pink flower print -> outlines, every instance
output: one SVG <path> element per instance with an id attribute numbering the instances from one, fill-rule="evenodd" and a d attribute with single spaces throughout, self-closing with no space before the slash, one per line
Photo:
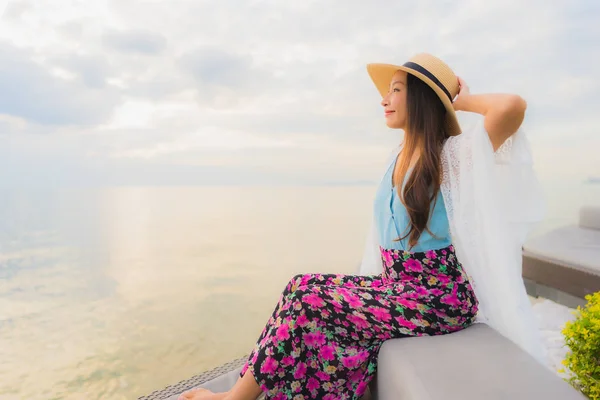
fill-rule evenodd
<path id="1" fill-rule="evenodd" d="M 310 280 L 311 279 L 311 275 L 309 274 L 303 274 L 301 278 L 298 286 L 306 286 Z"/>
<path id="2" fill-rule="evenodd" d="M 309 347 L 315 347 L 316 343 L 316 339 L 313 334 L 314 333 L 308 333 L 304 338 L 304 340 L 305 344 Z"/>
<path id="3" fill-rule="evenodd" d="M 354 383 L 358 382 L 359 381 L 363 378 L 363 371 L 359 369 L 354 372 L 355 373 L 350 374 L 349 378 L 349 382 Z M 350 385 L 350 389 L 352 386 L 353 385 Z"/>
<path id="4" fill-rule="evenodd" d="M 402 317 L 395 317 L 396 321 L 402 326 L 407 328 L 411 330 L 415 329 L 417 326 L 417 325 L 406 319 Z"/>
<path id="5" fill-rule="evenodd" d="M 360 382 L 358 386 L 357 385 L 356 394 L 359 398 L 360 397 L 364 394 L 368 385 L 369 384 L 365 381 L 361 381 L 363 382 Z"/>
<path id="6" fill-rule="evenodd" d="M 297 326 L 302 327 L 306 326 L 309 322 L 309 321 L 305 314 L 302 314 L 297 317 L 296 322 Z"/>
<path id="7" fill-rule="evenodd" d="M 420 261 L 415 259 L 409 259 L 403 263 L 403 265 L 407 271 L 412 272 L 421 272 L 423 271 L 423 267 Z"/>
<path id="8" fill-rule="evenodd" d="M 452 293 L 444 296 L 443 295 L 440 301 L 442 302 L 442 303 L 450 305 L 454 307 L 458 307 L 462 304 L 461 303 L 457 296 L 458 285 L 455 284 L 452 290 Z"/>
<path id="9" fill-rule="evenodd" d="M 326 337 L 324 333 L 319 331 L 318 330 L 315 334 L 317 346 L 320 347 L 324 346 L 326 342 Z"/>
<path id="10" fill-rule="evenodd" d="M 370 293 L 366 292 L 361 292 L 360 291 L 359 296 L 364 299 L 369 300 L 373 299 L 373 297 Z"/>
<path id="11" fill-rule="evenodd" d="M 317 331 L 318 332 L 311 332 L 309 333 L 304 336 L 305 342 L 307 346 L 312 348 L 316 347 L 320 347 L 324 345 L 326 339 L 325 335 L 321 332 Z"/>
<path id="12" fill-rule="evenodd" d="M 430 291 L 429 291 L 431 295 L 438 297 L 444 294 L 444 291 L 440 290 L 441 289 L 433 288 L 435 289 L 430 289 Z"/>
<path id="13" fill-rule="evenodd" d="M 347 356 L 349 357 L 342 358 L 342 365 L 347 368 L 350 369 L 354 369 L 358 367 L 359 365 L 359 361 L 357 357 L 355 356 Z"/>
<path id="14" fill-rule="evenodd" d="M 410 282 L 415 280 L 415 277 L 409 275 L 402 271 L 401 273 L 400 271 L 400 280 L 403 282 Z"/>
<path id="15" fill-rule="evenodd" d="M 328 345 L 322 347 L 319 353 L 320 359 L 323 360 L 330 361 L 334 359 L 335 357 L 335 351 L 333 347 L 334 346 Z"/>
<path id="16" fill-rule="evenodd" d="M 269 356 L 265 360 L 260 369 L 261 374 L 262 373 L 271 375 L 275 373 L 278 366 L 278 361 L 273 358 Z"/>
<path id="17" fill-rule="evenodd" d="M 426 257 L 431 260 L 433 260 L 437 258 L 437 255 L 435 251 L 433 250 L 428 250 L 426 253 Z"/>
<path id="18" fill-rule="evenodd" d="M 287 356 L 283 358 L 281 362 L 283 366 L 289 366 L 294 364 L 294 358 L 290 356 Z"/>
<path id="19" fill-rule="evenodd" d="M 352 297 L 355 297 L 355 295 L 344 288 L 337 288 L 338 294 L 340 294 L 345 301 L 349 301 Z"/>
<path id="20" fill-rule="evenodd" d="M 356 328 L 357 329 L 367 329 L 370 325 L 367 320 L 357 315 L 351 314 L 347 316 L 348 321 L 352 323 Z"/>
<path id="21" fill-rule="evenodd" d="M 303 302 L 304 302 L 309 305 L 313 308 L 319 308 L 324 306 L 325 304 L 324 300 L 317 294 L 313 293 L 303 297 Z"/>
<path id="22" fill-rule="evenodd" d="M 437 277 L 439 282 L 442 286 L 444 286 L 448 285 L 451 281 L 451 280 L 447 275 L 443 274 L 439 274 Z"/>
<path id="23" fill-rule="evenodd" d="M 329 381 L 331 377 L 330 376 L 330 375 L 323 371 L 318 371 L 316 374 L 317 378 L 321 380 L 322 381 Z"/>
<path id="24" fill-rule="evenodd" d="M 383 262 L 386 267 L 391 267 L 393 264 L 394 266 L 394 257 L 393 257 L 391 252 L 386 250 L 383 250 L 381 253 L 382 259 L 383 257 Z"/>
<path id="25" fill-rule="evenodd" d="M 448 332 L 453 332 L 463 329 L 459 326 L 455 326 L 444 324 L 446 325 L 441 325 L 440 328 Z"/>
<path id="26" fill-rule="evenodd" d="M 362 300 L 357 296 L 354 295 L 347 298 L 347 301 L 350 306 L 354 308 L 361 308 L 364 304 Z"/>
<path id="27" fill-rule="evenodd" d="M 370 355 L 368 351 L 363 351 L 365 350 L 357 352 L 357 356 L 358 358 L 361 363 L 365 362 L 369 357 L 369 355 Z"/>
<path id="28" fill-rule="evenodd" d="M 294 379 L 301 379 L 305 377 L 307 371 L 307 367 L 305 363 L 301 362 L 296 366 L 296 369 L 294 373 Z"/>
<path id="29" fill-rule="evenodd" d="M 348 334 L 347 329 L 339 327 L 336 327 L 335 329 L 335 333 L 338 335 L 342 336 L 346 336 Z"/>
<path id="30" fill-rule="evenodd" d="M 415 291 L 415 286 L 411 286 L 412 291 L 408 292 L 404 292 L 404 294 L 403 296 L 408 299 L 417 299 L 419 298 L 419 294 L 416 292 Z"/>
<path id="31" fill-rule="evenodd" d="M 429 295 L 429 291 L 425 288 L 421 286 L 416 286 L 415 288 L 415 292 L 420 296 L 427 296 Z"/>
<path id="32" fill-rule="evenodd" d="M 289 330 L 289 325 L 285 324 L 283 324 L 277 329 L 276 336 L 279 341 L 283 341 L 289 338 L 290 337 Z"/>
<path id="33" fill-rule="evenodd" d="M 307 385 L 308 390 L 312 392 L 312 391 L 316 391 L 320 386 L 320 384 L 318 380 L 316 378 L 312 377 L 310 378 L 309 379 Z"/>
<path id="34" fill-rule="evenodd" d="M 336 300 L 329 300 L 330 304 L 334 305 L 334 307 L 341 309 L 343 308 L 342 304 L 340 303 Z"/>
<path id="35" fill-rule="evenodd" d="M 416 309 L 418 304 L 416 301 L 403 298 L 401 298 L 397 300 L 397 303 L 403 306 L 412 310 Z"/>
<path id="36" fill-rule="evenodd" d="M 387 322 L 391 320 L 391 316 L 388 310 L 384 309 L 380 307 L 369 307 L 367 311 L 370 313 L 379 321 Z"/>

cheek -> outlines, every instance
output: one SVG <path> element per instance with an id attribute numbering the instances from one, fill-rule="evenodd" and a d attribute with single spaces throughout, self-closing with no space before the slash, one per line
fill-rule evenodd
<path id="1" fill-rule="evenodd" d="M 398 113 L 405 115 L 406 113 L 406 105 L 405 96 L 398 96 L 394 99 L 393 106 L 393 107 L 396 111 Z"/>
<path id="2" fill-rule="evenodd" d="M 405 123 L 406 119 L 406 115 L 404 111 L 397 111 L 395 114 L 395 121 L 398 126 L 403 127 Z"/>
<path id="3" fill-rule="evenodd" d="M 406 109 L 402 107 L 399 107 L 395 108 L 396 112 L 394 113 L 395 117 L 396 120 L 400 121 L 404 121 L 406 117 Z"/>

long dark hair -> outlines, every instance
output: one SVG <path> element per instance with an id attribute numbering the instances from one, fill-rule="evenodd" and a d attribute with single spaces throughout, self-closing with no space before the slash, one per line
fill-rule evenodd
<path id="1" fill-rule="evenodd" d="M 398 160 L 399 164 L 398 172 L 394 176 L 399 196 L 407 210 L 410 223 L 407 228 L 408 232 L 396 241 L 409 237 L 409 247 L 414 247 L 422 233 L 426 230 L 431 233 L 427 226 L 430 215 L 431 205 L 437 197 L 440 189 L 441 179 L 441 152 L 443 143 L 447 136 L 445 124 L 446 110 L 443 104 L 435 92 L 425 83 L 411 74 L 407 74 L 407 117 L 404 141 L 402 152 Z M 405 177 L 416 149 L 419 149 L 419 157 L 404 186 Z"/>

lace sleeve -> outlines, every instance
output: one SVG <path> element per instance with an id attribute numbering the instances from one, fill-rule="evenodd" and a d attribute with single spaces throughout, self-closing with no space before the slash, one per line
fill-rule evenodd
<path id="1" fill-rule="evenodd" d="M 516 133 L 495 152 L 481 121 L 475 127 L 447 140 L 442 151 L 442 181 L 441 190 L 445 203 L 453 241 L 459 259 L 470 279 L 479 302 L 478 321 L 486 323 L 530 353 L 542 363 L 546 360 L 539 333 L 521 275 L 522 261 L 521 247 L 531 224 L 540 219 L 540 191 L 533 171 L 529 146 L 522 130 Z"/>

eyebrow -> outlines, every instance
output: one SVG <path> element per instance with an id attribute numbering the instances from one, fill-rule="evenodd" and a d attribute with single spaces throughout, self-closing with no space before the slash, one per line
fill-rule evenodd
<path id="1" fill-rule="evenodd" d="M 395 81 L 391 83 L 390 86 L 390 87 L 397 83 L 401 83 L 401 84 L 405 85 L 405 83 L 401 81 Z"/>

